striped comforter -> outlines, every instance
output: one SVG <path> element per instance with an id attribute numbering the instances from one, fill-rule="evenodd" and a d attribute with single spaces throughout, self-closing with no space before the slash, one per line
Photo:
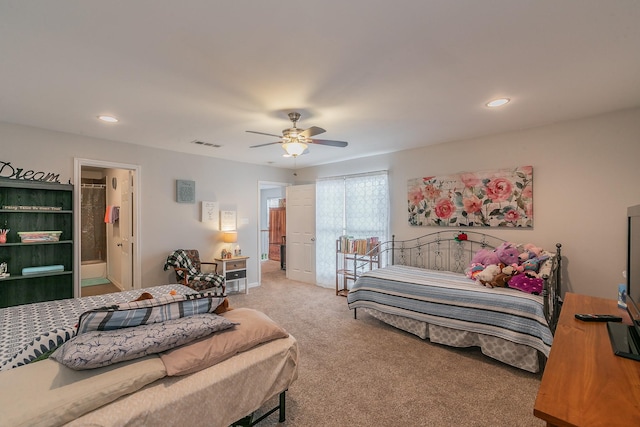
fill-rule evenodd
<path id="1" fill-rule="evenodd" d="M 553 338 L 544 314 L 542 297 L 507 288 L 487 288 L 459 273 L 428 270 L 415 267 L 395 265 L 367 272 L 358 278 L 348 295 L 347 300 L 350 309 L 365 307 L 375 309 L 382 312 L 406 317 L 432 324 L 496 337 L 535 348 L 548 357 Z"/>

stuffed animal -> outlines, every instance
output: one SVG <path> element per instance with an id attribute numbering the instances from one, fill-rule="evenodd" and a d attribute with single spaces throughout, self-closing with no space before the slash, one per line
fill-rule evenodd
<path id="1" fill-rule="evenodd" d="M 155 298 L 151 294 L 147 292 L 143 292 L 138 298 L 132 301 L 133 302 L 135 302 Z"/>
<path id="2" fill-rule="evenodd" d="M 477 280 L 477 275 L 484 270 L 485 267 L 481 264 L 471 264 L 470 268 L 466 271 L 466 276 L 474 280 Z"/>
<path id="3" fill-rule="evenodd" d="M 471 261 L 471 264 L 478 264 L 484 266 L 492 265 L 496 265 L 500 262 L 498 256 L 495 251 L 484 248 L 482 248 L 475 253 Z"/>
<path id="4" fill-rule="evenodd" d="M 523 270 L 524 274 L 528 275 L 530 277 L 537 278 L 540 264 L 550 257 L 548 255 L 544 255 L 540 257 L 535 257 L 527 260 L 522 263 Z"/>
<path id="5" fill-rule="evenodd" d="M 539 257 L 543 253 L 543 249 L 536 246 L 530 243 L 528 243 L 522 246 L 523 252 L 519 256 L 520 262 L 522 263 L 529 259 Z"/>
<path id="6" fill-rule="evenodd" d="M 533 294 L 537 295 L 541 294 L 543 287 L 544 282 L 542 278 L 531 277 L 525 273 L 519 273 L 514 276 L 509 280 L 508 284 L 510 288 L 517 289 L 524 292 Z"/>
<path id="7" fill-rule="evenodd" d="M 216 314 L 220 314 L 234 309 L 231 307 L 230 306 L 228 298 L 225 297 L 221 304 L 214 310 L 215 315 Z"/>
<path id="8" fill-rule="evenodd" d="M 508 287 L 509 282 L 512 277 L 512 275 L 505 273 L 501 272 L 494 277 L 493 281 L 490 282 L 491 287 Z"/>
<path id="9" fill-rule="evenodd" d="M 519 263 L 519 258 L 520 252 L 514 244 L 508 242 L 504 242 L 494 250 L 498 258 L 499 262 L 508 265 L 515 263 Z"/>
<path id="10" fill-rule="evenodd" d="M 523 249 L 528 252 L 532 253 L 537 257 L 541 255 L 543 251 L 543 249 L 534 245 L 530 243 L 526 243 L 528 244 L 523 245 Z"/>
<path id="11" fill-rule="evenodd" d="M 492 264 L 487 266 L 480 272 L 476 276 L 477 280 L 485 286 L 491 288 L 493 287 L 491 283 L 493 282 L 497 275 L 501 273 L 502 266 L 496 264 Z"/>

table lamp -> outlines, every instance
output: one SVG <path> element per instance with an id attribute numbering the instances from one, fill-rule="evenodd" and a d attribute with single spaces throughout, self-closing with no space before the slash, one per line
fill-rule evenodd
<path id="1" fill-rule="evenodd" d="M 232 244 L 237 242 L 237 231 L 225 231 L 223 234 L 223 242 L 226 243 Z M 230 245 L 230 249 L 228 250 L 228 254 L 232 254 L 233 253 L 232 249 L 232 245 Z"/>

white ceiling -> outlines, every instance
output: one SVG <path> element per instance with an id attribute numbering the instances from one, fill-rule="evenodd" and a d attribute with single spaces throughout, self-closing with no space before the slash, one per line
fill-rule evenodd
<path id="1" fill-rule="evenodd" d="M 0 121 L 214 157 L 289 168 L 295 166 L 278 145 L 249 149 L 251 145 L 274 142 L 278 139 L 244 132 L 248 130 L 277 134 L 290 125 L 286 112 L 293 110 L 303 113 L 298 127 L 320 126 L 328 131 L 317 138 L 349 141 L 348 148 L 311 145 L 309 154 L 297 158 L 297 168 L 515 130 L 640 106 L 640 0 L 333 0 L 311 1 L 252 0 L 58 0 L 0 0 Z M 506 107 L 490 110 L 483 104 L 502 95 L 513 99 Z M 109 113 L 121 119 L 115 126 L 99 122 L 95 116 Z M 223 146 L 218 148 L 195 145 L 194 139 Z"/>

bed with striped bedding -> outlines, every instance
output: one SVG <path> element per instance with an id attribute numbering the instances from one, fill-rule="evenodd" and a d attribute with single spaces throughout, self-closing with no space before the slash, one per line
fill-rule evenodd
<path id="1" fill-rule="evenodd" d="M 458 347 L 479 346 L 484 354 L 512 366 L 532 372 L 538 372 L 549 354 L 553 339 L 553 332 L 559 309 L 557 303 L 559 288 L 559 253 L 552 256 L 541 271 L 545 281 L 545 290 L 541 296 L 510 288 L 488 288 L 467 277 L 462 266 L 469 266 L 468 258 L 478 249 L 473 242 L 452 239 L 451 243 L 439 232 L 435 239 L 425 239 L 416 246 L 395 243 L 387 250 L 393 254 L 390 264 L 384 267 L 361 273 L 347 295 L 348 306 L 356 316 L 360 309 L 384 322 L 436 343 Z M 480 243 L 480 247 L 492 247 L 484 235 L 475 241 Z M 393 260 L 409 264 L 416 259 L 419 266 L 393 264 Z"/>

